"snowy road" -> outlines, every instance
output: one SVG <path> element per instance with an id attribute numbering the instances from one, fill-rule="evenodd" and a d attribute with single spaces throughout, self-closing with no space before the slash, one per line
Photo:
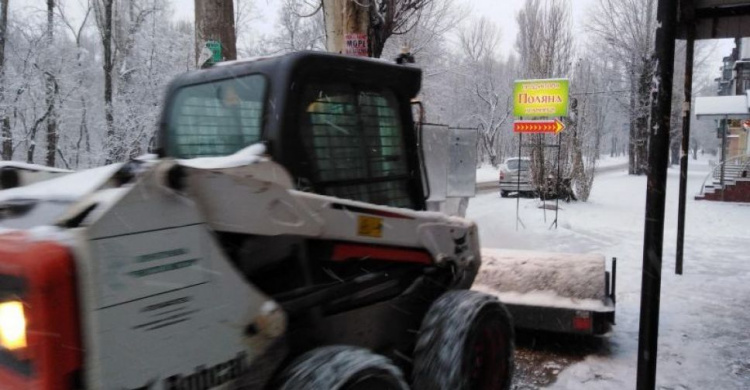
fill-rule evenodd
<path id="1" fill-rule="evenodd" d="M 657 384 L 662 389 L 750 389 L 750 311 L 745 307 L 750 301 L 750 205 L 697 201 L 691 200 L 708 172 L 707 161 L 691 161 L 688 189 L 687 220 L 684 276 L 674 276 L 677 198 L 679 172 L 677 168 L 670 169 L 666 221 Z M 597 175 L 590 202 L 562 204 L 557 231 L 547 229 L 554 217 L 554 211 L 547 211 L 545 223 L 543 210 L 537 208 L 538 200 L 522 198 L 520 216 L 525 228 L 515 232 L 515 215 L 516 199 L 502 199 L 494 192 L 481 195 L 470 202 L 467 215 L 479 224 L 483 247 L 570 252 L 596 252 L 618 259 L 617 324 L 606 348 L 563 370 L 551 389 L 633 389 L 635 382 L 646 177 L 630 177 L 621 171 Z M 529 383 L 520 383 L 520 388 L 535 388 Z"/>

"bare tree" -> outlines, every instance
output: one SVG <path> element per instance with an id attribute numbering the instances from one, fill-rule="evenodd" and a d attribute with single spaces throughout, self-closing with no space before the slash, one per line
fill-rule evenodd
<path id="1" fill-rule="evenodd" d="M 285 0 L 280 10 L 279 19 L 279 32 L 273 37 L 269 41 L 272 46 L 271 52 L 289 52 L 303 50 L 325 50 L 325 28 L 323 15 L 317 8 L 313 8 L 303 0 Z"/>
<path id="2" fill-rule="evenodd" d="M 116 141 L 116 133 L 113 110 L 113 76 L 115 55 L 113 38 L 114 34 L 113 16 L 114 4 L 114 0 L 95 0 L 94 7 L 97 23 L 99 29 L 103 50 L 103 57 L 102 66 L 104 73 L 104 109 L 106 125 L 106 155 L 105 164 L 110 164 L 118 160 L 115 149 Z"/>
<path id="3" fill-rule="evenodd" d="M 46 148 L 46 157 L 45 162 L 47 166 L 55 166 L 58 139 L 57 128 L 57 118 L 55 106 L 56 100 L 57 82 L 50 68 L 51 61 L 48 61 L 48 68 L 45 72 L 45 80 L 46 102 L 49 111 L 46 122 L 47 127 Z M 47 0 L 47 40 L 48 50 L 52 48 L 54 44 L 54 26 L 55 0 Z"/>
<path id="4" fill-rule="evenodd" d="M 499 153 L 502 149 L 500 130 L 509 122 L 511 110 L 511 84 L 513 67 L 508 66 L 499 60 L 497 51 L 500 37 L 500 32 L 498 28 L 485 18 L 472 21 L 465 27 L 459 31 L 460 48 L 465 62 L 463 70 L 468 76 L 462 78 L 461 84 L 471 104 L 468 110 L 470 114 L 470 123 L 478 127 L 482 154 L 488 157 L 490 163 L 494 166 L 499 165 Z"/>
<path id="5" fill-rule="evenodd" d="M 600 45 L 613 53 L 612 57 L 616 58 L 622 63 L 630 90 L 628 103 L 630 127 L 629 142 L 629 173 L 637 175 L 646 174 L 648 167 L 648 119 L 650 112 L 650 91 L 653 68 L 651 57 L 653 46 L 655 27 L 655 0 L 600 0 L 593 10 L 589 17 L 588 29 L 599 39 Z"/>
<path id="6" fill-rule="evenodd" d="M 7 14 L 8 12 L 9 0 L 0 0 L 0 88 L 0 102 L 4 106 L 6 101 L 5 94 L 5 50 L 7 38 L 7 27 L 8 19 Z M 6 109 L 2 107 L 2 114 L 0 117 L 0 122 L 2 138 L 2 160 L 11 160 L 13 156 L 13 139 L 8 115 Z"/>
<path id="7" fill-rule="evenodd" d="M 460 30 L 459 35 L 460 46 L 463 54 L 472 62 L 481 62 L 484 60 L 497 58 L 497 52 L 500 36 L 500 30 L 495 26 L 486 18 L 482 17 L 477 20 L 473 20 L 469 25 Z"/>
<path id="8" fill-rule="evenodd" d="M 564 137 L 564 149 L 568 154 L 567 158 L 569 165 L 566 174 L 572 179 L 572 185 L 579 200 L 586 201 L 590 195 L 593 185 L 596 168 L 596 163 L 600 155 L 604 130 L 612 123 L 616 123 L 618 112 L 613 108 L 616 104 L 612 92 L 617 81 L 609 76 L 613 71 L 613 64 L 609 61 L 598 56 L 596 51 L 590 50 L 576 63 L 571 76 L 571 93 L 574 102 L 571 106 L 572 115 L 568 122 L 569 126 Z"/>
<path id="9" fill-rule="evenodd" d="M 84 9 L 84 16 L 79 25 L 75 26 L 67 15 L 64 4 L 57 4 L 58 18 L 69 31 L 74 38 L 75 46 L 77 50 L 75 58 L 75 70 L 74 83 L 81 88 L 78 100 L 80 103 L 80 119 L 78 122 L 78 134 L 75 143 L 75 152 L 72 160 L 72 164 L 76 169 L 80 165 L 82 158 L 89 157 L 91 153 L 91 140 L 88 125 L 89 91 L 90 84 L 88 75 L 82 71 L 84 68 L 84 52 L 82 42 L 84 29 L 93 10 L 91 2 L 79 3 L 79 6 Z M 58 152 L 62 149 L 58 146 Z"/>

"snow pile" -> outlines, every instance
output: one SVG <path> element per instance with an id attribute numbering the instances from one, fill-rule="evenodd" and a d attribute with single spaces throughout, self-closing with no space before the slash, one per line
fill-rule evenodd
<path id="1" fill-rule="evenodd" d="M 249 165 L 264 160 L 263 156 L 266 151 L 265 145 L 258 143 L 247 147 L 229 156 L 215 157 L 207 157 L 188 159 L 181 159 L 177 160 L 180 165 L 198 169 L 225 169 Z"/>
<path id="2" fill-rule="evenodd" d="M 597 168 L 605 168 L 621 166 L 627 166 L 628 162 L 628 157 L 624 155 L 622 156 L 613 157 L 607 156 L 602 156 L 596 163 Z"/>
<path id="3" fill-rule="evenodd" d="M 50 200 L 73 201 L 97 189 L 107 182 L 112 176 L 116 172 L 121 168 L 122 164 L 113 164 L 105 166 L 73 173 L 61 177 L 39 182 L 25 186 L 0 191 L 0 202 L 12 199 L 29 199 Z"/>
<path id="4" fill-rule="evenodd" d="M 523 251 L 505 251 L 482 248 L 482 264 L 475 283 L 486 286 L 500 293 L 512 293 L 504 296 L 518 302 L 522 295 L 532 293 L 527 299 L 548 306 L 556 306 L 564 302 L 569 303 L 571 299 L 580 300 L 602 301 L 606 298 L 605 273 L 605 261 L 602 255 L 550 253 Z M 550 299 L 544 298 L 565 298 L 568 300 Z"/>

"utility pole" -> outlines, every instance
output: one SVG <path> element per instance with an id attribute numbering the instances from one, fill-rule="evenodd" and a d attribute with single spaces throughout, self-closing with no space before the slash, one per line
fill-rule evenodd
<path id="1" fill-rule="evenodd" d="M 368 34 L 370 26 L 370 22 L 368 2 L 364 2 L 355 0 L 323 0 L 323 7 L 326 29 L 326 50 L 330 52 L 358 56 L 372 56 L 372 43 L 368 38 Z"/>
<path id="2" fill-rule="evenodd" d="M 657 28 L 655 36 L 654 62 L 655 66 L 651 91 L 651 112 L 648 176 L 644 238 L 641 297 L 636 390 L 653 390 L 656 386 L 657 357 L 663 249 L 663 245 L 669 145 L 674 62 L 678 0 L 658 0 L 657 13 Z"/>
<path id="3" fill-rule="evenodd" d="M 195 58 L 197 67 L 201 67 L 203 63 L 198 63 L 200 55 L 204 48 L 210 47 L 214 55 L 209 61 L 211 63 L 220 61 L 237 59 L 234 10 L 233 5 L 233 0 L 194 0 L 195 10 Z"/>

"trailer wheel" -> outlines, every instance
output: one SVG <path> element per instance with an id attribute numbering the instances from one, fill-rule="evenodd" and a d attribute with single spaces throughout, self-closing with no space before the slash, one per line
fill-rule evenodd
<path id="1" fill-rule="evenodd" d="M 500 192 L 500 196 L 503 198 L 507 198 L 509 194 L 508 191 L 501 190 Z"/>
<path id="2" fill-rule="evenodd" d="M 408 390 L 408 386 L 405 381 L 401 372 L 389 359 L 361 348 L 345 346 L 333 346 L 319 348 L 311 351 L 294 360 L 284 371 L 277 382 L 279 390 L 380 390 Z"/>
<path id="3" fill-rule="evenodd" d="M 430 308 L 422 323 L 414 355 L 413 384 L 415 390 L 507 390 L 511 386 L 513 369 L 514 331 L 506 308 L 493 296 L 472 291 L 450 291 L 438 299 Z"/>

